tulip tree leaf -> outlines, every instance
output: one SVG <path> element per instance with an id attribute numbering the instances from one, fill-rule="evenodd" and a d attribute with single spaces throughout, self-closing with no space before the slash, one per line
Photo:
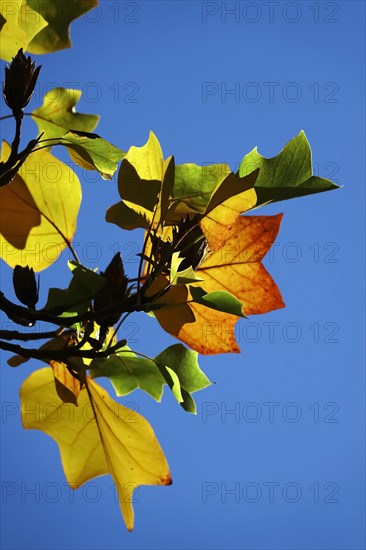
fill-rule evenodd
<path id="1" fill-rule="evenodd" d="M 118 178 L 118 191 L 123 202 L 108 208 L 106 219 L 125 229 L 132 229 L 131 219 L 138 224 L 140 219 L 143 224 L 136 227 L 146 227 L 145 220 L 147 220 L 148 226 L 152 223 L 157 230 L 165 218 L 169 203 L 169 198 L 173 190 L 174 180 L 174 159 L 170 157 L 164 160 L 160 144 L 154 133 L 150 132 L 148 140 L 142 147 L 130 147 L 120 168 Z M 123 213 L 127 209 L 132 210 L 130 215 L 118 217 L 119 213 Z"/>
<path id="2" fill-rule="evenodd" d="M 21 416 L 24 429 L 36 429 L 45 432 L 55 440 L 59 447 L 63 469 L 67 480 L 71 487 L 75 489 L 94 477 L 106 474 L 111 474 L 115 483 L 123 517 L 127 528 L 132 531 L 134 524 L 134 515 L 132 505 L 132 491 L 140 485 L 169 485 L 171 481 L 168 465 L 162 450 L 150 425 L 144 417 L 114 401 L 105 390 L 92 380 L 88 381 L 89 394 L 84 386 L 77 399 L 78 406 L 73 408 L 72 422 L 70 422 L 70 405 L 63 402 L 56 392 L 52 370 L 48 367 L 34 372 L 26 379 L 21 388 L 21 410 L 26 412 Z M 32 410 L 39 411 L 33 415 L 28 412 Z M 51 403 L 54 405 L 51 410 L 47 405 Z M 55 409 L 57 413 L 57 422 L 55 422 Z"/>
<path id="3" fill-rule="evenodd" d="M 242 310 L 244 306 L 243 303 L 230 293 L 226 291 L 220 290 L 207 293 L 200 287 L 190 287 L 190 292 L 194 302 L 216 310 L 222 312 L 241 317 L 245 317 Z"/>
<path id="4" fill-rule="evenodd" d="M 46 150 L 41 149 L 28 156 L 12 183 L 0 189 L 1 212 L 0 217 L 1 258 L 12 267 L 18 265 L 31 267 L 36 271 L 40 271 L 50 266 L 58 257 L 66 246 L 70 246 L 76 227 L 76 222 L 81 200 L 81 187 L 77 175 L 66 165 Z M 3 141 L 2 154 L 2 161 L 6 160 L 10 153 L 10 146 Z"/>
<path id="5" fill-rule="evenodd" d="M 223 164 L 203 166 L 199 166 L 194 164 L 177 165 L 175 174 L 176 180 L 174 188 L 174 199 L 179 199 L 177 202 L 173 199 L 171 209 L 168 216 L 168 221 L 173 222 L 179 220 L 183 215 L 199 213 L 206 217 L 220 205 L 234 197 L 237 197 L 253 188 L 258 174 L 258 169 L 242 177 L 231 172 L 228 165 Z M 236 208 L 236 213 L 234 210 L 234 217 L 247 209 L 246 203 L 243 207 Z M 232 204 L 226 208 L 226 213 L 233 212 Z M 232 222 L 221 219 L 221 224 L 229 224 Z M 239 201 L 235 198 L 235 205 L 238 207 Z M 221 209 L 220 218 L 222 218 L 223 209 Z"/>
<path id="6" fill-rule="evenodd" d="M 161 365 L 166 365 L 175 372 L 179 380 L 183 400 L 180 405 L 188 412 L 196 414 L 196 406 L 191 394 L 195 392 L 203 389 L 211 385 L 211 382 L 199 367 L 197 359 L 198 355 L 195 351 L 191 350 L 180 344 L 174 344 L 166 349 L 154 358 Z"/>
<path id="7" fill-rule="evenodd" d="M 56 361 L 49 361 L 53 371 L 55 382 L 56 391 L 59 397 L 63 403 L 70 403 L 77 406 L 77 399 L 80 393 L 81 386 L 80 381 L 75 378 L 69 371 L 64 363 Z"/>
<path id="8" fill-rule="evenodd" d="M 146 392 L 157 401 L 160 402 L 162 397 L 165 380 L 154 360 L 138 356 L 126 347 L 119 352 L 112 355 L 107 358 L 100 358 L 92 360 L 90 367 L 90 373 L 93 378 L 104 376 L 110 379 L 116 392 L 117 396 L 124 396 L 139 388 Z"/>
<path id="9" fill-rule="evenodd" d="M 40 32 L 43 28 L 47 26 L 47 22 L 37 11 L 33 11 L 30 6 L 26 4 L 23 0 L 0 0 L 0 57 L 6 61 L 10 61 L 17 53 L 19 49 L 26 50 L 29 43 L 36 34 Z"/>
<path id="10" fill-rule="evenodd" d="M 101 175 L 103 179 L 111 179 L 117 168 L 117 163 L 125 156 L 125 152 L 110 143 L 102 138 L 97 134 L 73 130 L 66 133 L 60 141 L 60 144 L 66 146 L 73 161 L 78 165 L 88 170 L 97 170 Z"/>
<path id="11" fill-rule="evenodd" d="M 98 5 L 98 0 L 85 0 L 61 1 L 55 2 L 55 0 L 26 0 L 28 6 L 35 11 L 47 21 L 48 25 L 35 35 L 28 45 L 27 49 L 30 53 L 37 54 L 43 54 L 71 47 L 70 32 L 70 23 Z"/>
<path id="12" fill-rule="evenodd" d="M 311 149 L 305 134 L 302 130 L 298 135 L 289 142 L 277 156 L 268 159 L 260 155 L 255 148 L 243 158 L 239 168 L 239 175 L 243 177 L 259 168 L 259 173 L 255 185 L 255 189 L 258 197 L 257 206 L 278 201 L 331 190 L 340 187 L 329 180 L 312 175 L 312 160 Z"/>
<path id="13" fill-rule="evenodd" d="M 175 182 L 173 196 L 177 201 L 174 213 L 204 213 L 206 209 L 211 197 L 215 191 L 231 172 L 230 167 L 226 164 L 217 164 L 201 166 L 193 163 L 182 164 L 175 167 Z"/>
<path id="14" fill-rule="evenodd" d="M 138 356 L 127 347 L 107 358 L 99 358 L 92 361 L 90 365 L 90 373 L 93 378 L 104 376 L 109 378 L 118 396 L 126 395 L 139 388 L 146 392 L 157 401 L 160 402 L 162 397 L 164 384 L 168 384 L 175 397 L 185 410 L 195 413 L 196 411 L 193 399 L 190 394 L 210 385 L 209 380 L 200 369 L 197 362 L 197 353 L 187 349 L 182 344 L 177 344 L 168 348 L 153 359 Z M 188 394 L 189 398 L 184 396 Z"/>
<path id="15" fill-rule="evenodd" d="M 236 313 L 230 313 L 219 311 L 196 302 L 183 304 L 184 291 L 189 292 L 186 286 L 172 286 L 156 303 L 161 303 L 161 309 L 155 309 L 154 314 L 161 326 L 169 333 L 178 338 L 191 348 L 203 354 L 227 353 L 240 351 L 235 338 L 234 326 L 239 318 L 245 315 L 265 313 L 285 306 L 275 283 L 261 262 L 275 240 L 280 226 L 282 215 L 276 216 L 237 216 L 236 222 L 226 231 L 224 243 L 219 233 L 209 235 L 208 245 L 211 251 L 196 271 L 197 277 L 202 277 L 203 281 L 200 286 L 207 294 L 215 293 L 213 298 L 217 299 L 217 291 L 226 291 L 234 296 L 243 306 L 243 312 L 235 309 Z M 203 296 L 194 295 L 196 288 L 190 285 L 189 290 L 193 299 L 198 297 L 201 302 Z M 166 286 L 167 280 L 161 277 L 158 289 Z M 180 300 L 176 299 L 175 293 L 178 289 L 180 293 Z M 216 247 L 216 240 L 221 243 L 220 247 Z M 190 320 L 189 313 L 193 315 L 194 321 Z M 222 305 L 222 295 L 220 295 L 220 301 Z"/>
<path id="16" fill-rule="evenodd" d="M 71 89 L 66 89 L 59 87 L 47 92 L 43 99 L 43 105 L 32 112 L 32 117 L 36 123 L 40 133 L 43 133 L 42 139 L 50 139 L 61 138 L 67 131 L 72 130 L 91 132 L 97 127 L 100 116 L 92 114 L 82 114 L 77 112 L 75 108 L 82 94 L 81 90 Z M 51 141 L 50 146 L 54 145 Z"/>

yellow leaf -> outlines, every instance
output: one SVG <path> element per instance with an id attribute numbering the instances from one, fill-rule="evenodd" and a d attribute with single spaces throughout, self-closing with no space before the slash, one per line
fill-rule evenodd
<path id="1" fill-rule="evenodd" d="M 141 147 L 131 146 L 121 165 L 118 176 L 118 188 L 122 201 L 108 209 L 106 218 L 108 222 L 114 223 L 122 228 L 127 229 L 152 225 L 157 230 L 157 234 L 161 234 L 162 229 L 160 225 L 165 218 L 174 184 L 174 174 L 175 168 L 173 156 L 164 160 L 160 144 L 154 133 L 150 132 L 148 141 Z"/>
<path id="2" fill-rule="evenodd" d="M 211 250 L 219 250 L 231 236 L 232 232 L 232 227 L 235 223 L 241 213 L 249 210 L 255 206 L 257 198 L 254 188 L 253 188 L 231 197 L 214 208 L 211 212 L 207 213 L 200 223 L 201 228 L 206 237 Z"/>
<path id="3" fill-rule="evenodd" d="M 80 393 L 81 385 L 79 381 L 69 372 L 65 364 L 61 362 L 51 360 L 50 363 L 53 371 L 55 382 L 55 386 L 57 393 L 61 400 L 65 403 L 71 403 L 77 406 L 77 399 Z"/>
<path id="4" fill-rule="evenodd" d="M 15 56 L 20 48 L 27 49 L 27 45 L 37 33 L 47 26 L 47 23 L 43 17 L 35 11 L 23 0 L 0 0 L 0 13 L 5 20 L 5 22 L 0 32 L 0 57 L 6 61 L 11 61 L 11 58 Z"/>
<path id="5" fill-rule="evenodd" d="M 159 141 L 153 132 L 150 132 L 148 140 L 145 145 L 141 147 L 131 146 L 125 158 L 135 169 L 142 180 L 154 180 L 161 181 L 163 177 L 163 153 Z"/>
<path id="6" fill-rule="evenodd" d="M 72 21 L 86 13 L 93 8 L 98 5 L 98 0 L 74 0 L 70 1 L 60 0 L 27 0 L 27 3 L 37 11 L 37 15 L 41 14 L 46 20 L 48 24 L 42 31 L 35 35 L 26 50 L 34 54 L 43 54 L 71 47 L 70 30 L 70 25 Z"/>
<path id="7" fill-rule="evenodd" d="M 225 290 L 231 293 L 244 304 L 243 311 L 245 315 L 265 313 L 284 306 L 281 295 L 275 283 L 261 262 L 276 238 L 282 218 L 282 214 L 275 216 L 239 216 L 233 226 L 226 226 L 226 241 L 222 244 L 220 232 L 215 235 L 212 240 L 208 240 L 209 247 L 214 250 L 206 258 L 195 274 L 204 280 L 200 285 L 206 292 Z M 197 352 L 207 354 L 238 352 L 239 348 L 235 340 L 234 327 L 238 317 L 217 311 L 195 303 L 175 306 L 168 293 L 164 296 L 167 309 L 159 309 L 154 312 L 156 317 L 165 330 L 180 339 Z M 182 307 L 189 307 L 194 315 L 196 321 L 183 324 L 181 318 Z M 165 312 L 169 312 L 169 323 L 164 322 Z M 217 248 L 217 239 L 221 247 Z"/>
<path id="8" fill-rule="evenodd" d="M 27 158 L 19 172 L 11 183 L 0 189 L 0 226 L 1 258 L 13 268 L 16 264 L 23 266 L 29 265 L 36 271 L 40 271 L 50 266 L 71 242 L 76 228 L 76 222 L 81 200 L 81 187 L 77 175 L 66 165 L 47 151 L 42 149 L 33 153 Z M 10 146 L 3 141 L 1 161 L 5 161 L 10 156 Z"/>
<path id="9" fill-rule="evenodd" d="M 86 388 L 81 390 L 78 400 L 78 407 L 63 403 L 56 393 L 52 371 L 49 367 L 34 372 L 26 379 L 21 388 L 22 416 L 23 427 L 27 429 L 38 429 L 50 435 L 58 444 L 66 478 L 71 487 L 76 488 L 94 477 L 110 473 L 117 487 L 121 509 L 127 528 L 131 531 L 135 522 L 131 500 L 133 491 L 138 485 L 169 485 L 171 481 L 168 465 L 162 450 L 149 423 L 139 414 L 124 407 L 113 400 L 105 390 L 93 381 L 88 379 L 89 395 Z"/>

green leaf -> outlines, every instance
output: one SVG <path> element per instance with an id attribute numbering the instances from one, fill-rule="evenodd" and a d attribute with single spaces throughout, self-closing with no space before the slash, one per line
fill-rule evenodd
<path id="1" fill-rule="evenodd" d="M 91 132 L 97 127 L 100 116 L 92 114 L 82 114 L 77 112 L 75 108 L 82 94 L 81 90 L 69 89 L 58 87 L 47 92 L 43 99 L 43 105 L 32 112 L 32 117 L 36 123 L 40 133 L 43 133 L 42 139 L 48 139 L 61 138 L 67 131 L 72 130 Z"/>
<path id="2" fill-rule="evenodd" d="M 48 25 L 35 35 L 27 48 L 30 53 L 37 54 L 42 54 L 52 52 L 71 47 L 70 32 L 69 26 L 72 21 L 84 14 L 98 5 L 98 0 L 83 0 L 61 1 L 55 2 L 55 0 L 27 0 L 27 5 L 38 13 L 47 21 Z"/>
<path id="3" fill-rule="evenodd" d="M 226 313 L 246 318 L 242 310 L 244 306 L 243 303 L 230 293 L 226 291 L 215 291 L 207 293 L 200 287 L 190 287 L 190 292 L 194 302 L 198 303 L 212 309 Z"/>
<path id="4" fill-rule="evenodd" d="M 196 406 L 191 394 L 209 386 L 211 382 L 199 367 L 197 358 L 198 354 L 194 351 L 187 349 L 181 344 L 176 344 L 169 347 L 154 358 L 161 365 L 165 365 L 174 371 L 179 379 L 183 401 L 180 405 L 187 411 L 196 414 Z"/>
<path id="5" fill-rule="evenodd" d="M 72 279 L 67 289 L 50 288 L 47 302 L 44 309 L 49 310 L 55 308 L 68 317 L 77 315 L 86 312 L 90 307 L 92 299 L 105 284 L 105 280 L 101 275 L 73 261 L 68 263 L 72 273 Z"/>
<path id="6" fill-rule="evenodd" d="M 60 144 L 66 146 L 73 161 L 78 165 L 88 170 L 97 170 L 101 175 L 103 179 L 111 179 L 117 168 L 117 163 L 125 156 L 125 152 L 110 143 L 102 138 L 97 134 L 81 131 L 72 130 L 67 132 L 60 140 Z"/>
<path id="7" fill-rule="evenodd" d="M 204 166 L 200 166 L 193 164 L 185 164 L 176 167 L 173 197 L 179 201 L 173 200 L 171 206 L 168 216 L 168 222 L 173 223 L 179 221 L 184 215 L 192 215 L 199 213 L 206 216 L 218 207 L 234 197 L 244 196 L 245 192 L 253 188 L 258 174 L 259 170 L 254 170 L 249 174 L 242 178 L 237 174 L 231 173 L 228 165 L 222 164 Z M 221 210 L 232 210 L 232 208 L 228 205 Z M 221 221 L 225 224 L 225 219 Z"/>
<path id="8" fill-rule="evenodd" d="M 196 413 L 194 402 L 190 394 L 210 385 L 210 381 L 200 369 L 197 362 L 197 353 L 187 349 L 182 344 L 177 344 L 166 349 L 154 359 L 136 356 L 128 347 L 107 358 L 94 359 L 90 365 L 90 374 L 92 378 L 104 376 L 109 378 L 118 396 L 126 395 L 138 388 L 142 389 L 160 403 L 162 397 L 164 384 L 168 384 L 175 397 L 185 410 Z"/>
<path id="9" fill-rule="evenodd" d="M 175 170 L 174 199 L 180 199 L 176 204 L 174 212 L 181 214 L 192 213 L 204 213 L 212 195 L 230 173 L 231 171 L 227 164 L 217 164 L 202 166 L 192 163 L 188 163 L 181 165 L 176 165 Z"/>
<path id="10" fill-rule="evenodd" d="M 329 180 L 312 175 L 312 159 L 310 146 L 305 134 L 302 130 L 298 135 L 289 142 L 277 156 L 268 159 L 261 156 L 255 148 L 243 158 L 239 168 L 239 176 L 243 177 L 259 168 L 259 173 L 255 185 L 257 196 L 257 206 L 269 203 L 335 189 L 339 187 Z"/>
<path id="11" fill-rule="evenodd" d="M 108 377 L 111 381 L 116 392 L 117 396 L 124 396 L 139 388 L 147 393 L 157 401 L 160 402 L 162 397 L 165 380 L 155 362 L 151 359 L 137 356 L 127 347 L 123 350 L 106 358 L 93 359 L 90 365 L 90 374 L 92 378 L 103 376 Z"/>
<path id="12" fill-rule="evenodd" d="M 6 61 L 10 61 L 17 53 L 20 48 L 27 49 L 28 44 L 36 34 L 40 32 L 43 28 L 47 26 L 47 21 L 38 13 L 32 10 L 30 6 L 26 4 L 23 0 L 13 0 L 10 2 L 7 0 L 0 0 L 0 57 Z"/>

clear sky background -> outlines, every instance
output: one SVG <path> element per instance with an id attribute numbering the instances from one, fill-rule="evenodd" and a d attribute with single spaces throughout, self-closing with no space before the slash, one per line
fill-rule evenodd
<path id="1" fill-rule="evenodd" d="M 174 481 L 171 487 L 143 487 L 136 493 L 134 533 L 126 532 L 109 477 L 98 478 L 73 494 L 67 489 L 55 441 L 40 432 L 22 430 L 18 408 L 20 383 L 39 365 L 32 361 L 16 370 L 7 366 L 4 352 L 1 363 L 2 434 L 1 467 L 2 497 L 1 547 L 5 550 L 128 549 L 362 550 L 365 546 L 364 471 L 364 223 L 365 219 L 364 124 L 364 2 L 288 2 L 102 1 L 99 9 L 75 22 L 72 29 L 73 49 L 36 59 L 43 65 L 33 106 L 41 103 L 44 92 L 57 85 L 85 91 L 78 110 L 102 115 L 98 133 L 123 149 L 146 142 L 149 130 L 156 132 L 166 156 L 174 154 L 177 163 L 194 162 L 201 164 L 227 161 L 234 171 L 244 155 L 257 145 L 263 156 L 273 156 L 303 128 L 312 146 L 315 173 L 342 183 L 343 189 L 266 207 L 260 214 L 285 213 L 276 245 L 264 262 L 281 290 L 287 308 L 239 322 L 236 329 L 242 354 L 200 358 L 201 367 L 215 384 L 197 395 L 198 416 L 186 414 L 167 391 L 161 405 L 139 391 L 120 401 L 137 409 L 151 422 L 168 459 Z M 79 255 L 87 266 L 104 268 L 119 248 L 132 274 L 141 234 L 124 234 L 104 221 L 105 209 L 119 200 L 115 180 L 107 183 L 92 173 L 80 172 L 83 188 L 83 202 L 75 241 Z M 139 350 L 153 355 L 174 342 L 150 317 L 135 315 L 122 333 Z M 65 286 L 67 252 L 42 277 L 43 297 L 48 286 Z M 3 288 L 9 292 L 10 269 L 2 265 Z M 7 120 L 1 132 L 9 137 L 13 124 Z M 29 135 L 37 131 L 29 118 Z"/>

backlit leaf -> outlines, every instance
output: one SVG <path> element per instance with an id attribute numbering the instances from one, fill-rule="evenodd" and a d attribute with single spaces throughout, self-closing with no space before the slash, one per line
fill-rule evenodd
<path id="1" fill-rule="evenodd" d="M 6 61 L 10 61 L 17 53 L 19 49 L 26 50 L 29 43 L 35 35 L 47 26 L 47 22 L 37 11 L 33 11 L 29 5 L 23 0 L 0 0 L 0 16 L 2 24 L 0 32 L 0 57 Z"/>
<path id="2" fill-rule="evenodd" d="M 138 356 L 127 348 L 107 358 L 94 359 L 90 365 L 90 373 L 93 378 L 104 376 L 110 379 L 118 396 L 126 395 L 139 388 L 153 397 L 156 401 L 160 402 L 162 397 L 164 384 L 168 384 L 177 400 L 185 410 L 195 413 L 196 409 L 191 393 L 202 389 L 210 385 L 210 381 L 198 366 L 197 353 L 186 348 L 179 343 L 166 349 L 153 359 Z M 188 393 L 189 397 L 185 397 Z"/>
<path id="3" fill-rule="evenodd" d="M 195 273 L 204 280 L 199 286 L 207 293 L 225 290 L 238 299 L 243 305 L 243 315 L 248 315 L 265 313 L 285 306 L 275 283 L 261 262 L 274 241 L 278 232 L 282 215 L 275 216 L 239 216 L 232 227 L 224 246 L 210 253 Z M 175 305 L 170 296 L 171 291 L 177 289 L 182 290 L 181 299 L 185 298 L 183 292 L 186 287 L 173 287 L 159 299 L 161 308 L 153 311 L 163 329 L 180 339 L 193 349 L 204 354 L 239 352 L 239 348 L 235 340 L 234 327 L 239 317 L 218 311 L 197 303 L 183 304 Z M 184 322 L 182 311 L 186 318 L 189 318 L 188 308 L 194 316 L 195 322 Z M 167 285 L 167 280 L 160 279 L 158 287 L 163 288 Z M 215 250 L 215 242 L 209 242 L 209 247 Z M 166 308 L 162 307 L 165 301 Z"/>
<path id="4" fill-rule="evenodd" d="M 56 391 L 62 402 L 67 403 L 71 403 L 77 406 L 77 399 L 80 393 L 81 385 L 79 381 L 68 371 L 66 366 L 64 363 L 56 361 L 49 361 L 52 368 L 55 380 L 55 385 Z"/>
<path id="5" fill-rule="evenodd" d="M 216 310 L 222 312 L 241 317 L 245 317 L 242 311 L 243 307 L 243 303 L 230 293 L 226 291 L 219 290 L 207 293 L 200 287 L 190 287 L 190 292 L 194 302 Z"/>
<path id="6" fill-rule="evenodd" d="M 79 394 L 77 407 L 63 402 L 56 393 L 52 371 L 49 367 L 33 372 L 21 386 L 22 419 L 23 427 L 27 429 L 38 429 L 50 435 L 59 445 L 62 463 L 66 478 L 72 488 L 76 488 L 96 476 L 107 474 L 111 474 L 116 485 L 121 509 L 127 528 L 132 531 L 134 523 L 134 515 L 132 505 L 132 492 L 140 485 L 169 485 L 171 481 L 168 465 L 162 450 L 150 425 L 141 415 L 115 402 L 106 391 L 92 380 L 88 381 L 90 396 L 84 387 Z M 70 422 L 70 405 L 72 408 L 72 422 Z M 35 411 L 34 415 L 28 411 Z"/>
<path id="7" fill-rule="evenodd" d="M 90 10 L 98 5 L 98 0 L 62 0 L 27 0 L 27 5 L 43 17 L 47 21 L 48 25 L 37 34 L 32 39 L 27 48 L 30 53 L 37 54 L 42 54 L 52 52 L 71 47 L 70 32 L 70 23 Z"/>
<path id="8" fill-rule="evenodd" d="M 212 251 L 221 249 L 225 244 L 227 240 L 231 238 L 232 232 L 232 228 L 241 213 L 249 210 L 254 207 L 257 201 L 257 196 L 253 187 L 249 189 L 234 195 L 220 203 L 214 208 L 206 214 L 200 222 L 200 226 L 209 244 Z M 251 174 L 246 177 L 250 180 L 250 185 L 254 185 L 256 175 Z"/>
<path id="9" fill-rule="evenodd" d="M 169 198 L 172 192 L 174 183 L 174 159 L 170 157 L 164 160 L 160 144 L 153 132 L 150 133 L 148 141 L 141 147 L 132 146 L 127 153 L 119 171 L 118 180 L 118 188 L 123 207 L 118 203 L 107 210 L 106 219 L 125 229 L 130 229 L 141 220 L 142 224 L 137 227 L 145 227 L 147 220 L 148 227 L 151 223 L 159 231 L 159 225 L 165 217 L 169 204 Z M 134 213 L 125 218 L 122 213 L 127 209 Z"/>
<path id="10" fill-rule="evenodd" d="M 180 405 L 187 411 L 196 414 L 196 406 L 191 394 L 207 387 L 211 384 L 210 381 L 199 367 L 197 354 L 194 350 L 189 350 L 180 344 L 176 344 L 167 348 L 154 358 L 159 364 L 169 366 L 169 368 L 175 372 L 179 381 L 183 400 Z"/>
<path id="11" fill-rule="evenodd" d="M 47 92 L 43 99 L 43 105 L 32 112 L 32 116 L 38 127 L 40 133 L 43 133 L 42 139 L 49 139 L 60 138 L 70 130 L 74 130 L 88 132 L 92 132 L 96 127 L 100 118 L 98 115 L 78 113 L 75 108 L 82 94 L 81 90 L 71 89 L 66 89 L 59 87 Z M 49 146 L 53 146 L 52 141 Z"/>
<path id="12" fill-rule="evenodd" d="M 12 267 L 18 264 L 22 266 L 28 265 L 36 271 L 40 271 L 50 266 L 71 242 L 76 228 L 76 222 L 81 200 L 81 187 L 77 175 L 66 165 L 46 150 L 41 149 L 29 155 L 11 184 L 0 189 L 0 199 L 1 205 L 0 224 L 1 258 Z M 4 141 L 1 160 L 5 161 L 10 156 L 10 146 Z"/>
<path id="13" fill-rule="evenodd" d="M 182 164 L 175 167 L 175 182 L 173 196 L 177 201 L 173 213 L 182 215 L 190 213 L 204 213 L 206 209 L 211 197 L 215 191 L 230 173 L 230 167 L 226 164 L 217 164 L 200 166 L 193 163 Z"/>
<path id="14" fill-rule="evenodd" d="M 326 179 L 314 176 L 312 170 L 312 165 L 311 148 L 304 132 L 302 130 L 298 135 L 289 142 L 277 156 L 268 159 L 260 155 L 255 148 L 243 158 L 239 168 L 239 175 L 243 177 L 259 167 L 259 174 L 255 184 L 255 188 L 258 197 L 257 206 L 264 204 L 330 190 L 339 188 L 336 184 Z"/>
<path id="15" fill-rule="evenodd" d="M 170 271 L 170 283 L 174 285 L 185 284 L 193 283 L 202 281 L 202 279 L 198 277 L 192 267 L 179 271 L 179 265 L 185 260 L 179 256 L 180 252 L 175 252 L 172 256 Z"/>
<path id="16" fill-rule="evenodd" d="M 101 175 L 103 179 L 111 179 L 117 168 L 117 163 L 125 156 L 124 152 L 99 136 L 99 135 L 86 132 L 75 131 L 68 131 L 60 140 L 60 144 L 67 147 L 70 155 L 76 164 L 87 170 L 97 170 Z"/>

